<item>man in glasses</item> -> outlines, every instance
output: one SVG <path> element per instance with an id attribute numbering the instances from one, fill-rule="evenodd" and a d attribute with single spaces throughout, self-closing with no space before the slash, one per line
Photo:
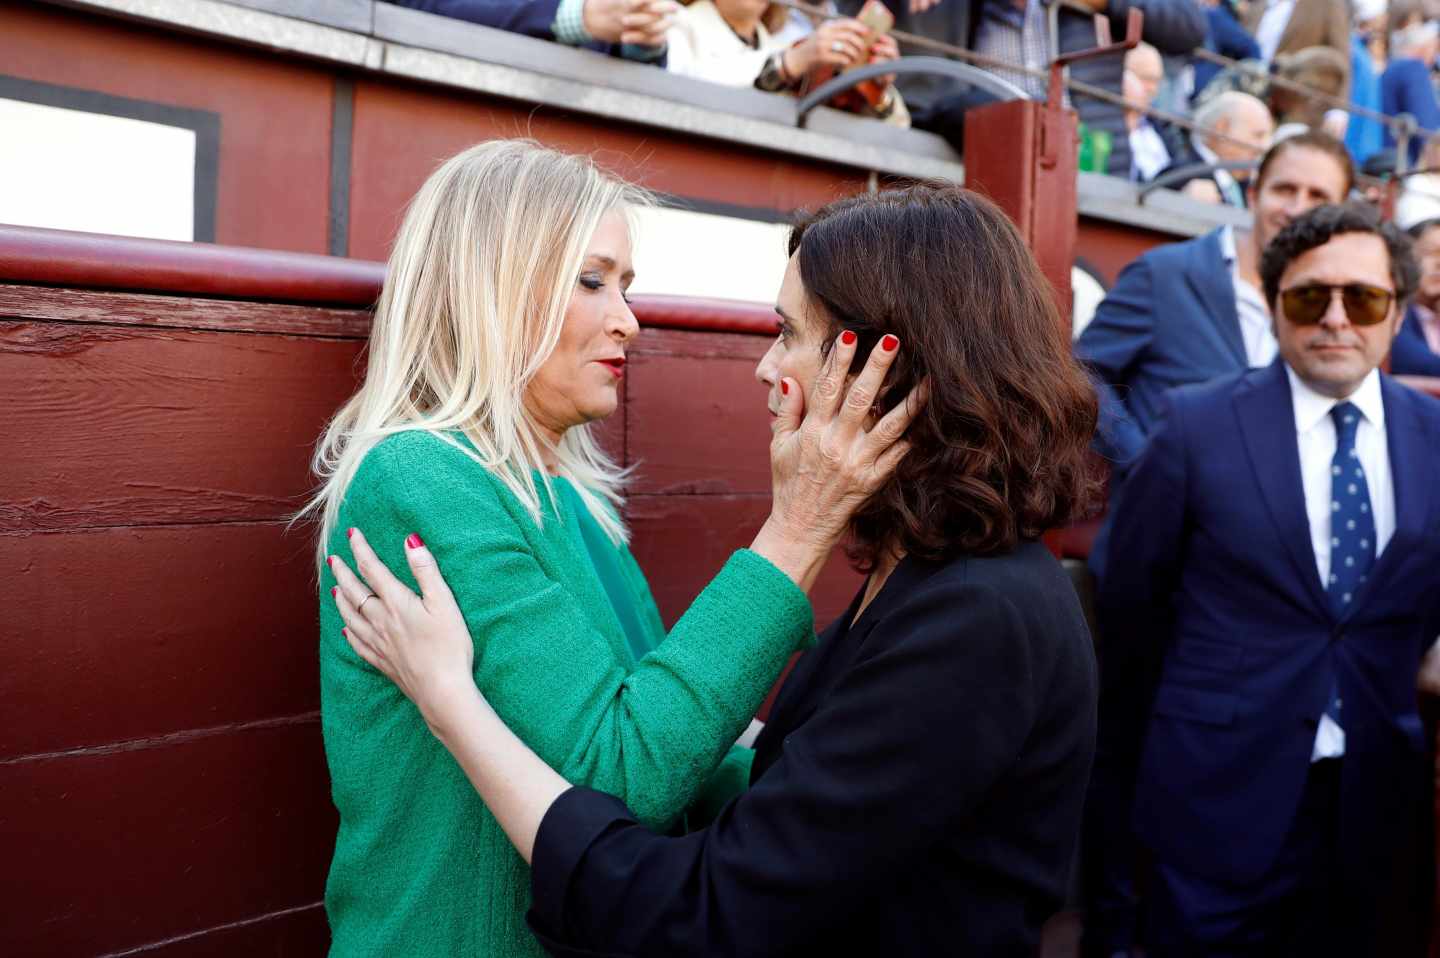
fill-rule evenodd
<path id="1" fill-rule="evenodd" d="M 1094 372 L 1102 408 L 1097 447 L 1113 465 L 1112 489 L 1138 455 L 1170 389 L 1271 364 L 1278 350 L 1259 272 L 1260 251 L 1292 219 L 1321 204 L 1341 202 L 1354 186 L 1354 168 L 1349 154 L 1338 140 L 1317 130 L 1275 143 L 1265 154 L 1246 191 L 1254 225 L 1249 230 L 1227 226 L 1191 240 L 1154 248 L 1126 267 L 1076 342 L 1076 353 Z M 1084 946 L 1086 956 L 1108 956 L 1131 948 L 1136 912 L 1129 872 L 1132 855 L 1121 787 L 1109 781 L 1105 755 L 1099 755 L 1086 809 L 1083 895 L 1087 913 Z M 1102 530 L 1091 556 L 1091 570 L 1102 577 L 1108 528 Z"/>
<path id="2" fill-rule="evenodd" d="M 1101 735 L 1103 753 L 1131 776 L 1134 833 L 1152 855 L 1145 943 L 1151 958 L 1185 955 L 1346 956 L 1420 954 L 1430 889 L 1431 772 L 1416 703 L 1419 666 L 1440 630 L 1440 403 L 1379 373 L 1419 276 L 1407 239 L 1364 205 L 1320 206 L 1287 225 L 1263 252 L 1260 269 L 1266 302 L 1273 312 L 1278 358 L 1269 366 L 1171 392 L 1144 451 L 1116 496 L 1097 599 L 1104 653 Z"/>

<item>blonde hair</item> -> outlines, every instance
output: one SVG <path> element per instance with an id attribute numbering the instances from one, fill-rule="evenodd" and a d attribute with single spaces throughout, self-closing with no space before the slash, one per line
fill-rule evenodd
<path id="1" fill-rule="evenodd" d="M 541 494 L 534 477 L 537 472 L 553 507 L 554 490 L 540 455 L 548 442 L 524 405 L 525 389 L 555 348 L 590 239 L 604 215 L 653 203 L 646 192 L 601 172 L 589 158 L 556 152 L 527 140 L 496 140 L 477 145 L 445 161 L 428 179 L 410 203 L 390 257 L 385 281 L 374 315 L 364 384 L 332 419 L 313 456 L 312 469 L 323 485 L 299 516 L 318 513 L 322 521 L 316 554 L 321 564 L 346 491 L 366 454 L 387 435 L 421 429 L 465 453 L 496 476 L 519 500 L 538 525 L 542 522 Z M 626 541 L 628 534 L 618 514 L 624 473 L 601 449 L 586 424 L 568 428 L 555 451 L 559 475 L 570 479 L 586 508 L 614 542 Z M 473 450 L 453 436 L 456 431 L 468 438 Z"/>

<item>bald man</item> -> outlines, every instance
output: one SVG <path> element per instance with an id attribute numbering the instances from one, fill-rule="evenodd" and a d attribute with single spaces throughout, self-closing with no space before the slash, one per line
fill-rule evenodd
<path id="1" fill-rule="evenodd" d="M 1206 101 L 1194 113 L 1194 121 L 1210 133 L 1192 133 L 1188 146 L 1164 173 L 1199 164 L 1211 165 L 1234 162 L 1256 163 L 1270 145 L 1274 130 L 1274 120 L 1267 106 L 1255 97 L 1240 91 L 1228 91 Z M 1246 188 L 1252 171 L 1216 169 L 1170 186 L 1200 201 L 1229 205 L 1243 209 L 1247 207 Z"/>
<path id="2" fill-rule="evenodd" d="M 1161 129 L 1142 110 L 1126 109 L 1124 114 L 1131 159 L 1129 178 L 1133 181 L 1148 182 L 1169 166 L 1179 145 L 1174 136 Z M 1149 107 L 1155 99 L 1165 78 L 1163 60 L 1158 50 L 1152 45 L 1143 42 L 1125 54 L 1122 81 L 1122 91 L 1127 101 Z"/>

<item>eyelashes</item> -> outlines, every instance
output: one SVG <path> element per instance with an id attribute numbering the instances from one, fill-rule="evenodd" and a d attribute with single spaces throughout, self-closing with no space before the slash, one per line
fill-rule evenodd
<path id="1" fill-rule="evenodd" d="M 602 278 L 596 275 L 590 275 L 582 274 L 579 279 L 580 284 L 589 291 L 596 292 L 604 288 L 606 284 Z M 628 305 L 632 303 L 632 300 L 625 289 L 621 288 L 621 299 Z"/>

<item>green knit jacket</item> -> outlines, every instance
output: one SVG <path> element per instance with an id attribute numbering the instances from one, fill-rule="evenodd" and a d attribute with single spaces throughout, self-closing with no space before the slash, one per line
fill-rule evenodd
<path id="1" fill-rule="evenodd" d="M 418 532 L 434 554 L 466 618 L 475 646 L 474 680 L 498 713 L 522 739 L 567 780 L 618 795 L 648 826 L 671 827 L 717 771 L 791 654 L 813 639 L 812 609 L 803 593 L 777 568 L 749 550 L 736 552 L 666 636 L 652 597 L 633 556 L 621 545 L 621 566 L 658 648 L 637 662 L 586 551 L 565 496 L 545 505 L 540 525 L 489 471 L 435 435 L 416 430 L 387 437 L 366 456 L 346 493 L 328 551 L 353 563 L 344 529 L 358 526 L 386 566 L 415 589 L 402 548 L 406 535 Z M 354 654 L 340 633 L 342 623 L 329 594 L 334 581 L 327 568 L 321 580 L 320 667 L 324 743 L 341 824 L 326 889 L 333 956 L 527 956 L 544 955 L 523 921 L 529 905 L 529 871 L 459 768 L 396 686 Z"/>

